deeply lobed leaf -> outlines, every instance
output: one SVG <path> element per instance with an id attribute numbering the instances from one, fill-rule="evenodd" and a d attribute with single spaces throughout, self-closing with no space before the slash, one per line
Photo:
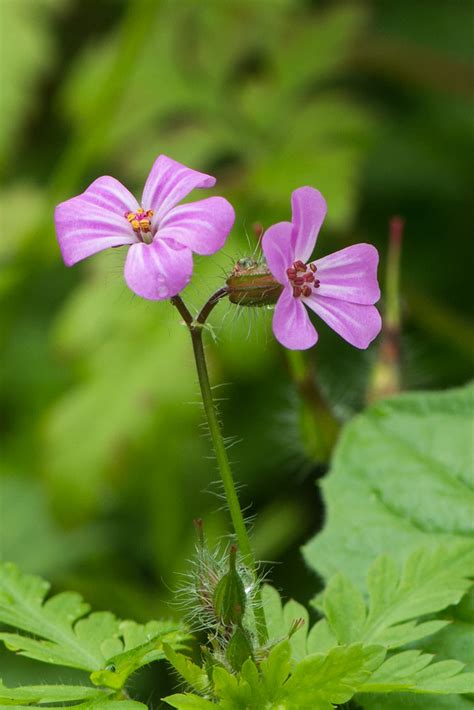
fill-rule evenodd
<path id="1" fill-rule="evenodd" d="M 94 684 L 117 690 L 123 688 L 130 675 L 144 665 L 164 657 L 163 642 L 179 648 L 187 637 L 184 627 L 169 621 L 150 621 L 144 626 L 132 621 L 121 621 L 109 612 L 96 612 L 88 614 L 90 608 L 77 593 L 65 592 L 46 599 L 50 586 L 38 577 L 23 574 L 13 565 L 7 563 L 0 566 L 0 622 L 20 629 L 30 635 L 1 631 L 0 638 L 9 649 L 45 663 L 67 666 L 88 671 Z"/>
<path id="2" fill-rule="evenodd" d="M 474 576 L 474 550 L 462 544 L 417 550 L 409 557 L 402 573 L 391 557 L 382 556 L 373 563 L 368 574 L 369 605 L 367 610 L 364 598 L 356 586 L 343 575 L 337 575 L 330 580 L 323 596 L 323 608 L 332 630 L 341 644 L 359 641 L 367 643 L 381 643 L 389 648 L 395 648 L 436 632 L 449 623 L 444 620 L 439 620 L 416 623 L 413 619 L 437 612 L 452 604 L 457 603 L 471 586 L 470 576 Z"/>

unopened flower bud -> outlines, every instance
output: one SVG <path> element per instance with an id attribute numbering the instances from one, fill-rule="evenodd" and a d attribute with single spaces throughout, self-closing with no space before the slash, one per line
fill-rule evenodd
<path id="1" fill-rule="evenodd" d="M 228 290 L 229 300 L 233 303 L 242 306 L 262 306 L 275 304 L 282 291 L 283 287 L 274 277 L 264 262 L 258 262 L 252 258 L 243 258 L 236 262 L 231 274 L 227 279 L 226 283 Z"/>
<path id="2" fill-rule="evenodd" d="M 264 232 L 264 228 L 262 224 L 259 222 L 254 222 L 252 226 L 253 231 L 256 236 L 258 240 L 260 240 Z"/>
<path id="3" fill-rule="evenodd" d="M 246 602 L 246 595 L 244 585 L 236 567 L 236 559 L 237 549 L 234 544 L 230 549 L 229 556 L 229 570 L 219 581 L 215 589 L 213 601 L 215 611 L 217 616 L 223 624 L 240 623 L 245 612 Z"/>

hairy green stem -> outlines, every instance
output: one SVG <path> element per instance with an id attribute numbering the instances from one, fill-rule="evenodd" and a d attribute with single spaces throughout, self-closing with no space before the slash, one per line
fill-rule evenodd
<path id="1" fill-rule="evenodd" d="M 179 295 L 171 299 L 172 304 L 178 309 L 190 332 L 201 394 L 207 421 L 230 514 L 240 552 L 245 562 L 250 568 L 255 578 L 257 577 L 256 564 L 238 497 L 217 413 L 212 394 L 203 343 L 203 326 L 209 314 L 217 303 L 227 292 L 227 288 L 222 288 L 211 297 L 194 320 Z M 265 643 L 267 639 L 266 624 L 260 594 L 258 591 L 258 603 L 255 611 L 257 630 L 260 642 Z"/>

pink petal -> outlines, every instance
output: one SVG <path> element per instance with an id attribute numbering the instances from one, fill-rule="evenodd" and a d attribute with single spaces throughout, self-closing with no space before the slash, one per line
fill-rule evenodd
<path id="1" fill-rule="evenodd" d="M 55 223 L 58 241 L 64 261 L 68 267 L 91 255 L 107 248 L 135 243 L 137 239 L 131 226 L 124 217 L 125 211 L 133 211 L 138 208 L 138 203 L 131 193 L 115 178 L 105 176 L 97 179 L 80 195 L 58 205 L 55 210 Z"/>
<path id="2" fill-rule="evenodd" d="M 135 244 L 129 249 L 125 265 L 125 280 L 130 289 L 140 296 L 150 300 L 164 300 L 170 298 L 183 290 L 190 280 L 193 266 L 191 249 L 170 243 L 163 239 L 155 239 L 151 244 L 139 243 Z"/>
<path id="3" fill-rule="evenodd" d="M 309 307 L 343 338 L 356 348 L 365 349 L 380 332 L 382 323 L 380 315 L 375 306 L 350 303 L 340 300 L 314 294 L 302 301 Z"/>
<path id="4" fill-rule="evenodd" d="M 288 284 L 288 278 L 286 270 L 295 260 L 294 252 L 291 239 L 293 227 L 290 222 L 280 222 L 268 228 L 265 232 L 262 239 L 262 247 L 267 264 L 274 277 L 282 284 Z"/>
<path id="5" fill-rule="evenodd" d="M 211 197 L 206 199 L 182 205 L 171 209 L 160 222 L 159 231 L 160 238 L 170 238 L 202 255 L 209 255 L 222 248 L 235 220 L 235 212 L 230 203 L 222 197 Z"/>
<path id="6" fill-rule="evenodd" d="M 378 251 L 374 246 L 367 244 L 357 244 L 341 250 L 315 261 L 317 268 L 317 278 L 321 281 L 317 296 L 326 296 L 358 304 L 371 305 L 377 302 L 380 297 L 380 291 L 377 279 L 377 269 L 379 258 Z"/>
<path id="7" fill-rule="evenodd" d="M 318 341 L 318 335 L 300 299 L 294 297 L 290 287 L 286 287 L 283 291 L 276 305 L 273 320 L 273 331 L 275 336 L 280 343 L 289 349 L 298 350 L 306 349 L 312 347 Z"/>
<path id="8" fill-rule="evenodd" d="M 324 220 L 327 210 L 326 202 L 320 192 L 311 187 L 302 187 L 292 192 L 292 221 L 294 226 L 293 243 L 295 259 L 300 260 L 306 263 L 310 257 L 314 249 L 319 231 Z"/>
<path id="9" fill-rule="evenodd" d="M 164 215 L 195 188 L 206 188 L 214 186 L 216 179 L 209 175 L 198 172 L 179 163 L 164 155 L 160 155 L 155 162 L 147 179 L 142 196 L 142 208 L 147 209 L 152 209 L 155 214 L 152 222 L 156 225 Z"/>

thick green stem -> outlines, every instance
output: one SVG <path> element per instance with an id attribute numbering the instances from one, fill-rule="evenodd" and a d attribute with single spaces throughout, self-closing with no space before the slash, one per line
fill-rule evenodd
<path id="1" fill-rule="evenodd" d="M 215 305 L 227 292 L 225 288 L 215 293 L 203 308 L 196 319 L 194 320 L 181 298 L 177 296 L 172 299 L 172 303 L 176 306 L 183 318 L 190 332 L 201 394 L 207 421 L 230 514 L 240 552 L 245 562 L 251 569 L 254 577 L 257 578 L 256 564 L 238 497 L 215 405 L 213 400 L 203 343 L 203 327 L 206 319 Z M 261 644 L 267 641 L 266 625 L 260 593 L 258 591 L 257 604 L 255 611 L 257 630 Z"/>

